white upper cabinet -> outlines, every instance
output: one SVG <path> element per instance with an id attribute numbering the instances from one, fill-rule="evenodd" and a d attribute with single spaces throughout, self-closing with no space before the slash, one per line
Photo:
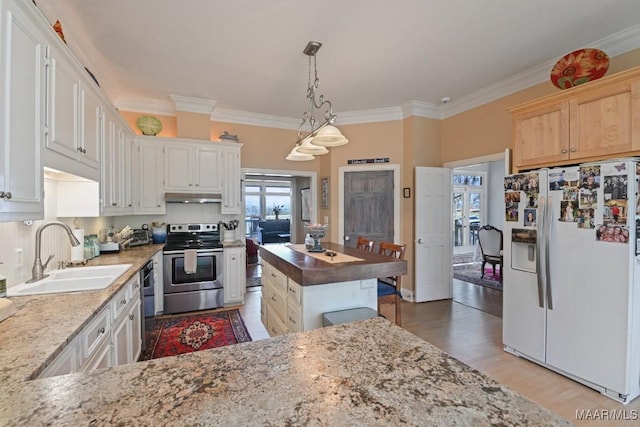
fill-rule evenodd
<path id="1" fill-rule="evenodd" d="M 136 214 L 165 214 L 166 210 L 166 205 L 164 199 L 164 186 L 163 182 L 164 172 L 164 144 L 156 139 L 147 140 L 144 138 L 137 138 L 135 142 L 135 153 L 132 170 L 134 174 L 134 202 Z"/>
<path id="2" fill-rule="evenodd" d="M 46 139 L 46 147 L 93 169 L 98 169 L 100 165 L 101 144 L 104 137 L 104 120 L 103 103 L 97 91 L 91 86 L 83 72 L 59 47 L 52 45 L 49 49 L 48 57 L 47 82 L 47 97 L 49 101 L 45 118 L 48 128 Z"/>
<path id="3" fill-rule="evenodd" d="M 102 145 L 101 188 L 101 213 L 105 215 L 120 215 L 129 214 L 134 212 L 132 196 L 131 176 L 132 138 L 126 127 L 120 119 L 116 111 L 109 110 L 105 116 L 105 138 Z"/>
<path id="4" fill-rule="evenodd" d="M 241 176 L 240 151 L 240 144 L 235 147 L 229 147 L 222 150 L 222 169 L 223 173 L 222 196 L 222 201 L 221 214 L 241 214 L 241 208 L 242 199 Z"/>
<path id="5" fill-rule="evenodd" d="M 212 145 L 216 143 L 205 143 L 199 144 L 179 141 L 165 143 L 165 192 L 219 193 L 222 189 L 221 151 L 219 147 Z"/>
<path id="6" fill-rule="evenodd" d="M 42 117 L 44 109 L 42 103 L 44 86 L 45 38 L 42 32 L 15 2 L 6 0 L 1 5 L 0 38 L 0 81 L 2 86 L 0 96 L 0 221 L 11 221 L 43 218 L 43 184 L 40 151 L 43 124 Z"/>

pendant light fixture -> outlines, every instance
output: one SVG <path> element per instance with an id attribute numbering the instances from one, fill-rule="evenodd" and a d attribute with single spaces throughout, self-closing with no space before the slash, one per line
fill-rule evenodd
<path id="1" fill-rule="evenodd" d="M 298 129 L 298 140 L 295 146 L 286 158 L 288 160 L 297 161 L 314 160 L 314 156 L 326 154 L 330 151 L 324 147 L 334 147 L 346 144 L 348 141 L 333 124 L 337 117 L 332 110 L 332 105 L 329 100 L 325 100 L 323 95 L 319 95 L 316 99 L 316 91 L 319 84 L 319 80 L 317 75 L 316 54 L 322 44 L 320 42 L 310 41 L 302 52 L 308 56 L 309 66 L 308 88 L 307 89 L 308 109 L 303 115 L 302 121 Z M 324 120 L 320 125 L 316 126 L 315 111 L 327 107 L 324 113 Z M 309 127 L 309 133 L 303 136 L 303 129 L 307 123 Z M 312 68 L 313 70 L 313 81 L 312 78 Z"/>

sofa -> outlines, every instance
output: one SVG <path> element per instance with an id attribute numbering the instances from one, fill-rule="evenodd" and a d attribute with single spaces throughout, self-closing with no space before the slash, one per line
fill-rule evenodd
<path id="1" fill-rule="evenodd" d="M 282 238 L 277 235 L 280 234 L 285 234 L 290 235 L 290 219 L 284 219 L 282 220 L 275 220 L 259 221 L 258 226 L 258 237 L 260 244 L 290 242 L 290 236 Z"/>

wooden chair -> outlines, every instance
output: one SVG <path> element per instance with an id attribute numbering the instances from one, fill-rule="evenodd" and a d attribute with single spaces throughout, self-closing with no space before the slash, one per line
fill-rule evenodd
<path id="1" fill-rule="evenodd" d="M 490 263 L 493 268 L 493 275 L 496 276 L 496 265 L 499 265 L 500 275 L 500 282 L 502 282 L 503 270 L 503 234 L 501 230 L 491 225 L 485 225 L 478 230 L 478 240 L 482 254 L 482 265 L 481 278 L 484 278 L 485 267 L 486 263 Z"/>
<path id="2" fill-rule="evenodd" d="M 390 276 L 392 277 L 378 278 L 378 311 L 380 314 L 380 305 L 386 303 L 395 305 L 395 322 L 399 327 L 401 324 L 401 303 L 402 299 L 401 290 L 401 276 Z M 406 249 L 406 245 L 400 245 L 383 241 L 381 241 L 379 245 L 379 254 L 390 256 L 399 259 L 404 259 Z"/>
<path id="3" fill-rule="evenodd" d="M 369 252 L 373 252 L 373 248 L 375 244 L 375 241 L 373 240 L 368 239 L 361 236 L 358 236 L 356 247 L 357 249 L 361 249 Z"/>

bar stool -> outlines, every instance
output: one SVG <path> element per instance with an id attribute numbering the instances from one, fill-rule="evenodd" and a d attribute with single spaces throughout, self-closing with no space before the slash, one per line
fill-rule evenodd
<path id="1" fill-rule="evenodd" d="M 401 290 L 401 276 L 389 276 L 391 277 L 378 278 L 378 312 L 380 312 L 380 305 L 386 303 L 391 304 L 395 304 L 395 324 L 399 326 L 401 325 L 401 303 L 402 299 Z M 388 242 L 381 241 L 379 245 L 379 254 L 390 256 L 399 259 L 404 259 L 406 248 L 406 244 L 400 245 Z"/>
<path id="2" fill-rule="evenodd" d="M 357 249 L 361 249 L 369 252 L 373 252 L 373 248 L 375 244 L 375 241 L 365 238 L 361 236 L 358 236 L 356 247 Z"/>

